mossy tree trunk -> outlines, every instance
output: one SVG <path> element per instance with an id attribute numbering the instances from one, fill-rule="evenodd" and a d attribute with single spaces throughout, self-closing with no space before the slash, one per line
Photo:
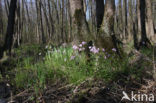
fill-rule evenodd
<path id="1" fill-rule="evenodd" d="M 87 40 L 91 37 L 88 25 L 86 19 L 85 12 L 84 14 L 83 0 L 69 0 L 70 6 L 70 10 L 72 19 L 72 23 L 73 27 L 72 25 L 73 29 L 72 27 L 73 33 L 72 31 L 74 38 L 74 40 L 75 42 L 80 41 L 89 41 Z"/>
<path id="2" fill-rule="evenodd" d="M 106 0 L 104 15 L 103 21 L 100 29 L 99 34 L 96 41 L 96 46 L 101 47 L 99 48 L 104 48 L 109 51 L 110 50 L 115 47 L 116 48 L 117 48 L 116 39 L 114 32 L 114 24 L 115 8 L 115 0 Z"/>

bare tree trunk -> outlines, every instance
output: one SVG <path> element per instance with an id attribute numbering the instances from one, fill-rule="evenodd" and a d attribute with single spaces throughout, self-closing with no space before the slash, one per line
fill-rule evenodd
<path id="1" fill-rule="evenodd" d="M 74 31 L 76 31 L 72 33 L 74 33 L 74 38 L 75 40 L 74 39 L 75 43 L 78 39 L 78 41 L 82 41 L 85 40 L 85 41 L 89 40 L 91 36 L 90 34 L 88 25 L 86 19 L 83 6 L 83 0 L 69 0 L 70 2 L 70 8 L 72 19 L 72 24 L 74 28 L 75 26 Z"/>
<path id="2" fill-rule="evenodd" d="M 26 9 L 28 20 L 28 24 L 30 24 L 31 20 L 30 22 L 30 18 L 28 8 L 27 2 L 26 1 L 28 0 L 24 0 L 24 2 Z"/>
<path id="3" fill-rule="evenodd" d="M 150 46 L 150 42 L 147 37 L 146 30 L 145 15 L 146 17 L 145 11 L 146 5 L 145 4 L 145 0 L 137 0 L 137 2 L 138 8 L 137 6 L 138 11 L 137 9 L 138 15 L 138 27 L 139 31 L 138 29 L 139 33 L 141 33 L 141 40 L 139 41 L 139 45 L 142 46 L 146 46 L 146 48 L 149 44 Z"/>
<path id="4" fill-rule="evenodd" d="M 37 15 L 38 21 L 37 19 L 38 25 L 38 29 L 40 26 L 41 31 L 42 43 L 45 44 L 46 42 L 44 33 L 43 24 L 42 15 L 41 4 L 41 0 L 36 0 L 36 5 Z"/>
<path id="5" fill-rule="evenodd" d="M 68 19 L 69 25 L 69 33 L 68 40 L 69 42 L 72 41 L 73 38 L 72 33 L 72 19 L 70 9 L 70 4 L 69 0 L 67 0 L 68 4 L 68 15 L 69 19 L 68 17 L 69 21 Z"/>
<path id="6" fill-rule="evenodd" d="M 138 42 L 142 41 L 141 40 L 141 30 L 142 32 L 141 27 L 141 17 L 140 4 L 140 0 L 137 0 L 137 17 L 138 21 L 137 19 L 138 23 L 137 27 L 138 29 L 138 34 L 137 32 L 138 36 L 137 39 L 138 37 Z"/>
<path id="7" fill-rule="evenodd" d="M 52 12 L 49 0 L 48 1 L 48 6 L 49 12 L 49 16 L 51 27 L 51 38 L 53 36 L 55 31 L 54 30 L 54 24 L 53 15 L 52 17 L 53 12 Z M 54 39 L 53 38 L 53 40 L 54 40 Z"/>
<path id="8" fill-rule="evenodd" d="M 106 0 L 105 9 L 104 17 L 103 22 L 101 26 L 100 33 L 96 41 L 96 45 L 99 47 L 104 48 L 108 51 L 109 51 L 113 48 L 115 47 L 117 50 L 116 38 L 114 32 L 114 25 L 115 9 L 115 0 Z M 119 53 L 117 49 L 118 55 Z"/>
<path id="9" fill-rule="evenodd" d="M 15 13 L 17 6 L 16 2 L 17 4 L 17 0 L 11 0 L 10 7 L 9 6 L 9 11 L 8 22 L 6 35 L 5 40 L 5 42 L 3 46 L 2 53 L 2 55 L 5 50 L 9 50 L 10 55 L 11 53 L 11 49 L 13 42 L 13 35 L 14 31 L 15 17 Z"/>
<path id="10" fill-rule="evenodd" d="M 62 10 L 61 8 L 62 14 L 62 22 L 61 31 L 62 41 L 64 42 L 65 41 L 64 30 L 64 8 L 65 10 L 64 5 L 64 0 L 62 0 Z"/>
<path id="11" fill-rule="evenodd" d="M 84 0 L 83 4 L 84 10 L 85 15 L 87 11 L 87 2 L 86 4 L 87 0 Z"/>
<path id="12" fill-rule="evenodd" d="M 146 31 L 148 35 L 147 36 L 151 42 L 155 42 L 156 37 L 155 39 L 154 34 L 154 26 L 153 22 L 152 9 L 151 11 L 152 7 L 151 0 L 145 0 L 146 4 L 146 10 L 147 8 L 146 13 Z"/>
<path id="13" fill-rule="evenodd" d="M 125 40 L 128 36 L 127 27 L 128 22 L 127 19 L 127 0 L 123 0 L 123 25 L 124 29 L 123 32 L 124 38 Z"/>
<path id="14" fill-rule="evenodd" d="M 2 21 L 3 16 L 2 3 L 2 1 L 0 0 L 0 37 L 3 37 L 1 35 L 3 32 L 3 19 Z"/>
<path id="15" fill-rule="evenodd" d="M 123 17 L 122 13 L 123 15 L 122 10 L 122 0 L 119 0 L 118 6 L 120 7 L 118 7 L 119 11 L 119 12 L 118 16 L 119 14 L 118 19 L 119 30 L 121 38 L 123 38 Z"/>
<path id="16" fill-rule="evenodd" d="M 5 8 L 7 16 L 9 15 L 9 9 L 8 11 L 9 7 L 9 1 L 8 0 L 4 0 L 5 4 Z"/>
<path id="17" fill-rule="evenodd" d="M 104 13 L 104 0 L 96 0 L 96 16 L 97 28 L 97 32 L 99 32 L 103 19 Z"/>
<path id="18" fill-rule="evenodd" d="M 47 26 L 49 39 L 50 40 L 51 35 L 50 37 L 51 34 L 50 29 L 50 25 L 48 19 L 47 12 L 45 4 L 46 5 L 44 2 L 44 6 L 41 0 L 41 6 L 43 9 L 43 11 L 45 19 Z"/>
<path id="19" fill-rule="evenodd" d="M 132 36 L 133 32 L 133 15 L 132 11 L 133 13 L 132 8 L 132 0 L 128 0 L 128 6 L 129 14 L 128 18 L 129 16 L 128 21 L 128 33 L 129 31 L 128 35 L 129 33 L 128 38 L 130 42 L 132 39 L 133 34 Z"/>

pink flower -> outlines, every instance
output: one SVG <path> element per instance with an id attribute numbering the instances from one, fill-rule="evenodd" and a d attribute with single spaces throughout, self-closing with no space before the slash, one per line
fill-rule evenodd
<path id="1" fill-rule="evenodd" d="M 82 44 L 83 45 L 85 45 L 87 43 L 83 41 Z"/>
<path id="2" fill-rule="evenodd" d="M 80 44 L 79 47 L 82 47 L 84 45 Z"/>
<path id="3" fill-rule="evenodd" d="M 107 56 L 104 56 L 104 59 L 107 59 Z"/>
<path id="4" fill-rule="evenodd" d="M 99 53 L 99 48 L 96 48 L 94 45 L 90 50 L 91 52 L 95 54 L 98 53 Z"/>
<path id="5" fill-rule="evenodd" d="M 102 47 L 102 51 L 105 52 L 105 49 L 103 48 Z"/>
<path id="6" fill-rule="evenodd" d="M 74 44 L 72 48 L 75 50 L 77 50 L 79 48 L 75 45 Z"/>
<path id="7" fill-rule="evenodd" d="M 76 56 L 71 56 L 70 60 L 74 60 Z"/>
<path id="8" fill-rule="evenodd" d="M 79 48 L 79 51 L 83 51 L 84 49 L 83 48 Z"/>
<path id="9" fill-rule="evenodd" d="M 113 48 L 112 51 L 116 52 L 117 51 L 116 48 Z"/>

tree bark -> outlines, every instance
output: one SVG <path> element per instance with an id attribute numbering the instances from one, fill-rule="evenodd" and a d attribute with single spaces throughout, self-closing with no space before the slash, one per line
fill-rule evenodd
<path id="1" fill-rule="evenodd" d="M 1 36 L 3 32 L 3 19 L 2 21 L 3 17 L 3 13 L 2 6 L 2 1 L 0 0 L 0 37 L 3 37 Z"/>
<path id="2" fill-rule="evenodd" d="M 116 48 L 117 50 L 116 36 L 115 37 L 114 31 L 114 27 L 115 11 L 115 0 L 106 0 L 105 8 L 104 19 L 103 17 L 103 22 L 100 29 L 99 35 L 96 41 L 96 46 L 101 47 L 99 48 L 104 48 L 108 51 L 111 51 L 112 48 Z M 117 51 L 118 55 L 119 53 L 118 49 Z"/>
<path id="3" fill-rule="evenodd" d="M 118 2 L 119 8 L 118 7 L 119 11 L 119 31 L 122 35 L 123 33 L 123 17 L 122 13 L 123 15 L 122 10 L 122 0 L 119 0 L 119 4 Z"/>
<path id="4" fill-rule="evenodd" d="M 147 37 L 146 30 L 145 16 L 146 16 L 145 10 L 146 10 L 145 0 L 137 0 L 137 5 L 138 19 L 138 34 L 140 35 L 141 33 L 141 41 L 140 39 L 139 44 L 142 48 L 142 46 L 146 46 L 146 47 L 150 45 L 150 42 Z"/>
<path id="5" fill-rule="evenodd" d="M 146 13 L 146 31 L 148 35 L 147 36 L 151 42 L 155 42 L 156 37 L 155 39 L 154 36 L 154 27 L 153 20 L 152 11 L 152 7 L 151 0 L 145 0 L 146 4 L 146 10 L 147 8 Z"/>
<path id="6" fill-rule="evenodd" d="M 127 19 L 127 0 L 123 0 L 123 25 L 124 29 L 123 32 L 124 38 L 125 40 L 128 36 L 127 27 L 128 22 Z"/>
<path id="7" fill-rule="evenodd" d="M 10 55 L 11 53 L 11 49 L 13 42 L 14 27 L 15 21 L 15 13 L 17 6 L 17 0 L 11 0 L 10 7 L 9 6 L 9 11 L 8 22 L 6 35 L 5 39 L 5 43 L 4 43 L 3 47 L 2 51 L 3 49 L 2 53 L 2 55 L 5 50 L 9 50 Z"/>
<path id="8" fill-rule="evenodd" d="M 42 43 L 45 44 L 46 42 L 45 38 L 43 25 L 42 14 L 41 4 L 41 0 L 36 0 L 36 5 L 37 15 L 38 29 L 40 28 L 41 32 Z"/>
<path id="9" fill-rule="evenodd" d="M 46 4 L 45 3 L 43 4 L 41 0 L 41 7 L 42 7 L 45 19 L 48 31 L 49 41 L 50 39 L 51 35 L 50 37 L 51 33 L 50 30 L 50 26 L 47 14 L 46 5 L 45 7 Z"/>
<path id="10" fill-rule="evenodd" d="M 104 0 L 96 0 L 96 16 L 97 28 L 97 32 L 99 32 L 103 19 L 104 13 Z"/>
<path id="11" fill-rule="evenodd" d="M 48 0 L 48 6 L 49 12 L 49 16 L 51 27 L 51 38 L 53 36 L 55 31 L 54 30 L 54 22 L 52 14 L 53 14 L 53 13 L 51 9 L 50 1 Z M 53 38 L 53 40 L 54 40 L 54 39 Z"/>
<path id="12" fill-rule="evenodd" d="M 91 37 L 88 25 L 86 19 L 83 6 L 83 0 L 69 0 L 70 4 L 70 10 L 72 18 L 72 23 L 73 27 L 76 27 L 72 30 L 74 30 L 73 35 L 74 33 L 74 40 L 75 42 L 79 41 L 83 41 L 83 40 L 87 41 Z"/>

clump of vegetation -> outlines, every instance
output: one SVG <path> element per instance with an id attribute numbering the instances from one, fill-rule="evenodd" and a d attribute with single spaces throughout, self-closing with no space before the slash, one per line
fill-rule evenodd
<path id="1" fill-rule="evenodd" d="M 41 52 L 37 55 L 40 57 L 41 55 L 42 60 L 37 63 L 33 63 L 33 59 L 31 57 L 25 58 L 22 62 L 20 61 L 19 60 L 18 65 L 16 71 L 15 82 L 18 88 L 28 88 L 33 86 L 37 88 L 44 89 L 49 82 L 54 82 L 60 80 L 65 80 L 65 83 L 79 84 L 80 83 L 88 78 L 100 78 L 106 81 L 114 80 L 119 72 L 123 72 L 126 68 L 128 62 L 119 58 L 116 54 L 116 49 L 114 48 L 112 49 L 112 53 L 107 53 L 104 48 L 96 48 L 95 46 L 91 46 L 89 47 L 91 54 L 90 61 L 86 58 L 85 49 L 86 42 L 82 42 L 81 44 L 77 45 L 70 46 L 65 48 L 64 47 L 56 48 L 52 48 L 49 46 L 45 46 L 46 52 L 45 56 L 43 56 Z"/>

